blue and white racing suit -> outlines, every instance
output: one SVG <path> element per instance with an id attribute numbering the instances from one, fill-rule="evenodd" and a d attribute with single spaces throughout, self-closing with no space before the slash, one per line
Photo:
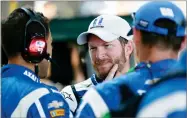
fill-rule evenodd
<path id="1" fill-rule="evenodd" d="M 69 105 L 71 112 L 74 113 L 76 112 L 76 110 L 78 107 L 83 96 L 87 91 L 88 89 L 97 85 L 97 84 L 102 82 L 102 80 L 98 79 L 94 73 L 91 77 L 84 81 L 76 84 L 74 85 L 69 85 L 63 88 L 61 92 L 64 95 L 65 99 Z"/>
<path id="2" fill-rule="evenodd" d="M 178 63 L 163 77 L 162 77 L 160 81 L 153 86 L 145 95 L 142 99 L 138 108 L 137 117 L 154 117 L 175 118 L 186 118 L 187 111 L 186 100 L 186 49 L 181 55 L 181 56 Z"/>
<path id="3" fill-rule="evenodd" d="M 130 105 L 132 100 L 146 92 L 149 87 L 158 80 L 161 76 L 165 74 L 172 65 L 176 63 L 176 60 L 170 59 L 165 59 L 167 60 L 163 60 L 153 63 L 143 63 L 145 62 L 140 63 L 134 68 L 134 72 L 132 72 L 114 79 L 113 81 L 104 82 L 100 84 L 98 84 L 95 88 L 91 88 L 83 97 L 81 104 L 78 109 L 76 115 L 76 117 L 86 118 L 89 117 L 89 118 L 96 117 L 106 117 L 104 118 L 111 117 L 120 117 L 125 116 L 127 117 L 132 115 L 129 110 L 125 112 L 124 110 L 129 103 Z"/>
<path id="4" fill-rule="evenodd" d="M 71 114 L 68 105 L 61 94 L 58 91 L 55 87 L 51 87 L 44 84 L 40 83 L 40 79 L 37 77 L 33 71 L 29 69 L 19 65 L 13 64 L 8 64 L 1 68 L 1 117 L 3 118 L 7 118 L 11 117 L 16 118 L 24 118 L 28 117 L 41 118 L 62 117 L 70 117 Z"/>

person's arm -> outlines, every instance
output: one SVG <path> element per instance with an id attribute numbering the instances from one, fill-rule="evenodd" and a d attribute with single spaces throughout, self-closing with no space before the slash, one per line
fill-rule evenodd
<path id="1" fill-rule="evenodd" d="M 82 101 L 76 113 L 76 117 L 86 118 L 87 117 L 103 117 L 107 114 L 108 114 L 110 110 L 115 109 L 117 109 L 120 105 L 121 97 L 120 93 L 118 81 L 117 83 L 113 81 L 107 81 L 103 83 L 96 86 L 96 88 L 92 87 L 94 88 L 89 89 L 85 95 L 83 96 Z M 115 80 L 117 80 L 116 78 Z"/>
<path id="2" fill-rule="evenodd" d="M 64 98 L 68 104 L 72 113 L 74 113 L 77 108 L 78 105 L 77 100 L 72 89 L 70 85 L 68 86 L 67 86 L 61 90 L 61 94 L 65 97 Z"/>
<path id="3" fill-rule="evenodd" d="M 69 107 L 67 103 L 64 99 L 63 97 L 58 91 L 54 90 L 51 89 L 51 90 L 44 88 L 41 89 L 37 89 L 41 91 L 39 92 L 42 93 L 46 92 L 48 93 L 44 95 L 38 99 L 35 100 L 29 108 L 27 115 L 27 117 L 31 117 L 36 118 L 34 117 L 47 118 L 55 117 L 64 118 L 69 118 L 71 114 Z M 32 97 L 36 97 L 34 94 Z"/>
<path id="4" fill-rule="evenodd" d="M 118 111 L 122 109 L 129 101 L 131 98 L 135 96 L 136 98 L 136 94 L 132 91 L 131 85 L 129 83 L 132 78 L 135 77 L 133 73 L 132 72 L 130 76 L 125 75 L 115 78 L 111 81 L 106 81 L 100 84 L 98 84 L 94 89 L 94 87 L 88 90 L 86 94 L 83 96 L 82 101 L 76 113 L 76 117 L 91 117 L 109 118 L 111 115 L 111 111 Z"/>

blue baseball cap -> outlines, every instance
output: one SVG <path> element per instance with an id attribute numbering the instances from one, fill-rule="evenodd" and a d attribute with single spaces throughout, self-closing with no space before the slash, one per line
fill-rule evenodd
<path id="1" fill-rule="evenodd" d="M 134 13 L 133 27 L 135 27 L 137 29 L 149 32 L 151 32 L 164 35 L 168 35 L 168 29 L 159 27 L 155 25 L 155 21 L 159 20 L 160 19 L 168 19 L 176 23 L 177 27 L 176 28 L 176 36 L 185 36 L 185 30 L 186 24 L 185 17 L 183 13 L 180 8 L 179 8 L 171 2 L 167 1 L 153 1 L 146 4 L 139 8 L 135 14 Z"/>

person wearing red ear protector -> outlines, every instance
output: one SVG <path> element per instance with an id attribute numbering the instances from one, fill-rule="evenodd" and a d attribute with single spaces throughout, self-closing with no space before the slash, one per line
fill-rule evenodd
<path id="1" fill-rule="evenodd" d="M 17 117 L 19 118 L 24 117 L 50 118 L 53 117 L 70 117 L 71 115 L 68 104 L 66 102 L 63 97 L 58 91 L 55 87 L 52 87 L 41 83 L 40 78 L 36 75 L 34 71 L 35 67 L 35 64 L 39 64 L 45 57 L 49 59 L 49 55 L 47 52 L 47 40 L 50 35 L 48 23 L 48 19 L 40 13 L 35 13 L 33 10 L 25 8 L 19 8 L 14 10 L 2 24 L 2 46 L 5 53 L 8 58 L 8 64 L 2 67 L 1 70 L 1 115 L 2 118 Z"/>

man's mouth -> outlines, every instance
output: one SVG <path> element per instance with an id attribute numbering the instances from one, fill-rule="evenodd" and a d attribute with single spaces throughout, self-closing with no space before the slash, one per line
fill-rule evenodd
<path id="1" fill-rule="evenodd" d="M 109 62 L 105 63 L 101 63 L 100 65 L 97 65 L 97 68 L 100 70 L 104 69 L 105 71 L 106 68 L 110 68 L 113 64 Z"/>
<path id="2" fill-rule="evenodd" d="M 112 62 L 108 60 L 106 60 L 104 61 L 96 62 L 96 65 L 104 65 Z"/>

